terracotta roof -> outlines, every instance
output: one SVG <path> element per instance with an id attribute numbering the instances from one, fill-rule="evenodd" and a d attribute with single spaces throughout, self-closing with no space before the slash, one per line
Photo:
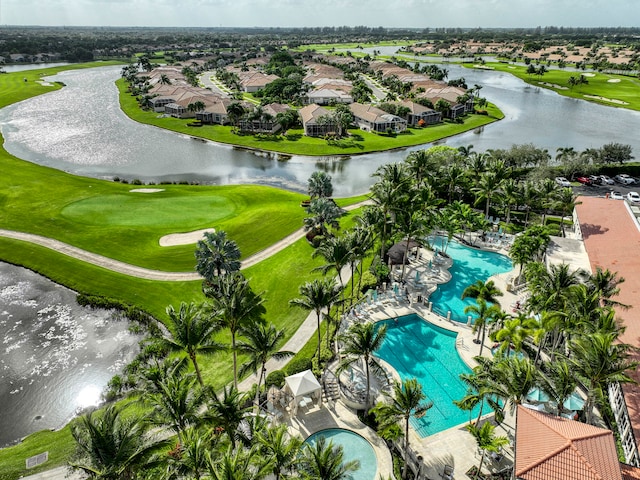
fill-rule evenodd
<path id="1" fill-rule="evenodd" d="M 593 197 L 579 197 L 580 204 L 575 207 L 581 228 L 586 251 L 593 271 L 597 266 L 615 272 L 626 280 L 620 286 L 620 294 L 616 297 L 617 301 L 631 306 L 630 310 L 616 309 L 616 316 L 620 318 L 626 328 L 619 338 L 623 342 L 640 348 L 640 311 L 638 297 L 640 289 L 640 231 L 624 201 L 616 201 Z M 632 426 L 636 439 L 640 438 L 640 384 L 624 384 L 623 389 Z M 640 375 L 637 370 L 630 373 L 636 381 L 640 381 Z M 640 351 L 631 353 L 634 360 L 640 360 Z"/>
<path id="2" fill-rule="evenodd" d="M 623 480 L 612 431 L 518 406 L 517 415 L 515 470 L 516 477 L 523 480 Z"/>
<path id="3" fill-rule="evenodd" d="M 631 466 L 626 464 L 621 464 L 622 476 L 623 480 L 640 480 L 640 468 Z"/>

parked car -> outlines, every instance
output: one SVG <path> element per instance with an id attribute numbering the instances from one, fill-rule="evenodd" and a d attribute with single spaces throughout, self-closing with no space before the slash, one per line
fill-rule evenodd
<path id="1" fill-rule="evenodd" d="M 593 185 L 600 185 L 602 182 L 600 176 L 593 175 L 589 175 L 588 177 L 591 181 Z"/>
<path id="2" fill-rule="evenodd" d="M 577 181 L 582 184 L 588 186 L 589 186 L 593 185 L 592 181 L 587 177 L 583 176 L 579 177 L 577 177 L 576 180 Z"/>
<path id="3" fill-rule="evenodd" d="M 559 186 L 564 187 L 571 187 L 571 183 L 564 177 L 557 177 L 556 176 L 555 181 Z"/>
<path id="4" fill-rule="evenodd" d="M 601 184 L 612 185 L 615 183 L 613 179 L 606 175 L 600 175 L 601 183 Z"/>
<path id="5" fill-rule="evenodd" d="M 640 195 L 638 192 L 632 191 L 627 194 L 627 198 L 630 202 L 635 203 L 640 203 Z"/>
<path id="6" fill-rule="evenodd" d="M 624 185 L 631 185 L 636 183 L 636 180 L 632 177 L 626 174 L 619 174 L 614 177 L 615 181 Z"/>
<path id="7" fill-rule="evenodd" d="M 614 200 L 623 200 L 624 198 L 624 197 L 621 192 L 617 191 L 613 191 L 609 194 L 609 198 L 613 199 Z"/>

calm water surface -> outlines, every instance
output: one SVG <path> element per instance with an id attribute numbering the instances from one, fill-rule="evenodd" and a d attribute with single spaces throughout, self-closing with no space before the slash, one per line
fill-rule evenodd
<path id="1" fill-rule="evenodd" d="M 360 194 L 368 190 L 373 181 L 370 175 L 382 164 L 404 160 L 409 151 L 425 147 L 348 157 L 315 158 L 300 156 L 284 157 L 274 154 L 253 153 L 228 146 L 195 140 L 186 135 L 181 135 L 133 122 L 120 111 L 115 82 L 119 75 L 120 67 L 104 67 L 64 72 L 52 78 L 64 82 L 67 87 L 0 110 L 0 125 L 7 150 L 21 158 L 77 174 L 102 178 L 117 176 L 145 181 L 192 180 L 214 184 L 260 183 L 301 191 L 306 190 L 306 181 L 313 171 L 321 169 L 332 174 L 336 196 Z M 512 144 L 532 143 L 555 154 L 556 148 L 571 146 L 578 150 L 601 146 L 609 141 L 631 144 L 637 156 L 640 151 L 640 140 L 634 133 L 640 129 L 640 113 L 562 97 L 551 91 L 530 86 L 506 73 L 468 69 L 447 63 L 450 78 L 464 77 L 469 86 L 482 85 L 481 95 L 498 105 L 507 116 L 503 121 L 439 142 L 454 146 L 473 144 L 476 151 L 494 148 L 509 148 Z"/>
<path id="2" fill-rule="evenodd" d="M 129 333 L 126 321 L 113 318 L 111 313 L 103 310 L 93 310 L 78 306 L 75 300 L 75 293 L 28 270 L 0 262 L 0 395 L 0 448 L 38 430 L 61 427 L 81 409 L 96 404 L 103 389 L 111 378 L 133 359 L 138 350 L 139 337 Z"/>

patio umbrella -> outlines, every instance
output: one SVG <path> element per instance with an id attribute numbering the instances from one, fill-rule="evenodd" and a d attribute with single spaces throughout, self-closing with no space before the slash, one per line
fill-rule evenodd
<path id="1" fill-rule="evenodd" d="M 421 281 L 420 280 L 420 272 L 418 271 L 416 271 L 415 280 L 417 282 Z"/>
<path id="2" fill-rule="evenodd" d="M 531 401 L 540 402 L 546 402 L 550 400 L 549 396 L 543 391 L 541 389 L 537 388 L 533 388 L 528 393 L 526 398 Z"/>
<path id="3" fill-rule="evenodd" d="M 575 391 L 563 404 L 563 407 L 568 410 L 573 411 L 581 410 L 584 408 L 585 400 L 578 395 Z"/>

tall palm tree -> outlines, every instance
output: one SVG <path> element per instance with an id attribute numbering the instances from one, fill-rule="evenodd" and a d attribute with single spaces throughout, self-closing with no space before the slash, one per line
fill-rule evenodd
<path id="1" fill-rule="evenodd" d="M 143 395 L 144 403 L 151 405 L 150 422 L 155 425 L 165 426 L 176 432 L 180 443 L 183 444 L 183 434 L 190 426 L 196 426 L 201 422 L 200 413 L 206 401 L 206 395 L 202 388 L 195 386 L 197 379 L 193 374 L 175 374 L 162 378 L 157 385 L 157 392 Z"/>
<path id="2" fill-rule="evenodd" d="M 131 480 L 136 478 L 136 472 L 140 469 L 151 468 L 159 464 L 159 458 L 153 454 L 168 445 L 168 441 L 159 441 L 148 434 L 150 425 L 135 414 L 124 413 L 124 408 L 114 404 L 99 412 L 90 412 L 82 416 L 71 428 L 71 433 L 75 440 L 77 450 L 74 458 L 69 465 L 75 470 L 80 470 L 90 478 L 102 480 Z"/>
<path id="3" fill-rule="evenodd" d="M 509 438 L 502 436 L 497 438 L 494 433 L 495 426 L 488 421 L 479 426 L 472 423 L 468 424 L 465 428 L 475 439 L 478 447 L 482 453 L 480 463 L 478 467 L 478 474 L 482 475 L 482 468 L 485 458 L 485 452 L 499 452 L 501 448 L 509 443 Z"/>
<path id="4" fill-rule="evenodd" d="M 555 402 L 558 407 L 558 415 L 561 415 L 564 409 L 564 404 L 569 397 L 574 393 L 578 384 L 578 380 L 574 371 L 570 363 L 564 359 L 560 359 L 553 362 L 549 362 L 547 366 L 547 371 L 546 375 L 541 375 L 541 389 Z"/>
<path id="5" fill-rule="evenodd" d="M 569 350 L 571 354 L 569 361 L 575 372 L 586 381 L 587 391 L 587 400 L 585 404 L 586 422 L 592 424 L 594 404 L 601 402 L 604 397 L 604 391 L 609 384 L 615 382 L 628 383 L 633 381 L 628 374 L 637 367 L 638 362 L 630 360 L 630 345 L 618 343 L 618 333 L 597 333 L 582 336 L 572 339 Z"/>
<path id="6" fill-rule="evenodd" d="M 332 196 L 333 192 L 332 177 L 323 171 L 314 171 L 308 179 L 308 193 L 311 199 L 318 198 L 327 198 Z"/>
<path id="7" fill-rule="evenodd" d="M 223 346 L 215 341 L 214 337 L 219 330 L 218 324 L 211 319 L 203 316 L 194 303 L 187 304 L 183 301 L 177 311 L 173 306 L 167 306 L 168 319 L 166 323 L 167 335 L 156 340 L 161 347 L 173 352 L 185 352 L 193 364 L 200 385 L 204 387 L 204 384 L 197 360 L 197 355 L 211 355 L 224 350 Z"/>
<path id="8" fill-rule="evenodd" d="M 510 356 L 512 349 L 516 352 L 520 351 L 525 340 L 530 332 L 529 326 L 530 326 L 529 318 L 524 313 L 520 313 L 517 318 L 513 318 L 505 321 L 503 328 L 495 332 L 491 335 L 491 339 L 496 342 L 501 343 L 497 351 L 498 355 L 503 355 Z"/>
<path id="9" fill-rule="evenodd" d="M 215 313 L 220 326 L 228 330 L 231 335 L 231 347 L 233 359 L 233 367 L 234 385 L 237 389 L 238 376 L 236 339 L 239 332 L 243 329 L 249 329 L 253 324 L 264 323 L 262 316 L 265 312 L 263 293 L 254 293 L 248 281 L 240 272 L 226 275 L 222 280 L 218 297 L 213 297 L 209 310 Z"/>
<path id="10" fill-rule="evenodd" d="M 390 180 L 382 179 L 374 184 L 371 188 L 371 198 L 374 203 L 381 213 L 380 225 L 382 226 L 380 238 L 381 243 L 380 258 L 383 262 L 386 251 L 386 244 L 392 233 L 391 230 L 393 226 L 390 217 L 391 212 L 397 201 L 397 194 L 400 187 L 396 185 Z"/>
<path id="11" fill-rule="evenodd" d="M 428 220 L 426 216 L 426 209 L 411 204 L 411 202 L 407 202 L 403 204 L 403 208 L 396 212 L 396 222 L 400 234 L 407 239 L 404 249 L 401 276 L 401 282 L 404 278 L 410 248 L 413 244 L 416 238 L 423 236 L 427 231 Z"/>
<path id="12" fill-rule="evenodd" d="M 410 442 L 409 435 L 409 421 L 412 415 L 416 417 L 424 416 L 429 409 L 433 406 L 432 402 L 425 403 L 426 396 L 423 392 L 422 387 L 415 378 L 402 380 L 402 383 L 395 381 L 392 395 L 386 394 L 388 402 L 380 403 L 373 409 L 379 424 L 379 429 L 384 430 L 391 427 L 399 422 L 403 422 L 404 438 L 404 460 L 405 464 L 402 473 L 402 478 L 405 479 L 408 471 L 408 458 Z"/>
<path id="13" fill-rule="evenodd" d="M 385 324 L 378 328 L 372 323 L 352 325 L 342 337 L 344 344 L 342 352 L 345 357 L 340 364 L 339 371 L 344 370 L 355 363 L 362 360 L 365 366 L 366 382 L 366 394 L 365 401 L 367 410 L 370 405 L 370 370 L 373 370 L 374 374 L 384 374 L 384 370 L 382 365 L 374 355 L 377 350 L 382 346 L 387 332 L 387 328 Z"/>
<path id="14" fill-rule="evenodd" d="M 196 270 L 210 283 L 214 282 L 214 277 L 220 277 L 223 273 L 231 273 L 239 270 L 241 265 L 240 262 L 241 253 L 235 241 L 228 239 L 225 232 L 221 230 L 213 232 L 205 232 L 203 240 L 198 241 L 195 253 L 197 261 Z"/>
<path id="15" fill-rule="evenodd" d="M 587 283 L 592 290 L 596 292 L 602 303 L 606 306 L 614 306 L 620 308 L 629 308 L 625 305 L 612 299 L 612 297 L 617 296 L 620 291 L 619 285 L 625 282 L 624 277 L 618 276 L 616 272 L 612 272 L 607 269 L 603 269 L 598 265 L 595 272 L 589 276 Z"/>
<path id="16" fill-rule="evenodd" d="M 485 217 L 489 216 L 490 207 L 494 197 L 500 188 L 504 178 L 498 175 L 498 173 L 494 170 L 483 172 L 480 176 L 475 187 L 471 189 L 476 195 L 476 204 L 484 200 L 485 202 Z"/>
<path id="17" fill-rule="evenodd" d="M 475 316 L 473 327 L 473 333 L 477 332 L 477 336 L 475 342 L 480 344 L 480 348 L 479 355 L 482 355 L 486 332 L 486 327 L 496 316 L 500 312 L 500 308 L 496 305 L 489 305 L 483 298 L 477 298 L 475 305 L 469 305 L 464 309 L 464 313 L 468 315 L 470 314 Z"/>
<path id="18" fill-rule="evenodd" d="M 519 204 L 520 198 L 520 189 L 519 184 L 514 178 L 507 178 L 502 183 L 499 190 L 498 195 L 502 201 L 505 208 L 505 223 L 509 226 L 511 219 L 511 213 L 512 207 Z"/>
<path id="19" fill-rule="evenodd" d="M 582 202 L 576 200 L 578 196 L 573 193 L 572 188 L 559 188 L 555 194 L 555 201 L 551 203 L 553 207 L 561 212 L 561 232 L 563 237 L 565 237 L 565 227 L 564 218 L 572 213 L 576 206 L 581 204 Z"/>
<path id="20" fill-rule="evenodd" d="M 478 280 L 474 283 L 465 288 L 462 294 L 461 299 L 469 298 L 480 299 L 493 304 L 500 305 L 497 297 L 503 296 L 503 292 L 496 286 L 493 280 L 489 280 L 485 282 Z"/>
<path id="21" fill-rule="evenodd" d="M 240 424 L 249 411 L 244 406 L 247 394 L 239 392 L 234 386 L 225 386 L 221 396 L 214 394 L 206 414 L 207 419 L 211 421 L 215 425 L 221 428 L 228 437 L 231 442 L 232 446 L 236 446 L 236 433 Z"/>
<path id="22" fill-rule="evenodd" d="M 308 216 L 303 219 L 305 229 L 316 233 L 317 234 L 326 236 L 329 232 L 329 226 L 337 231 L 340 227 L 339 220 L 346 212 L 339 207 L 332 201 L 323 197 L 313 198 L 307 210 Z"/>
<path id="23" fill-rule="evenodd" d="M 220 456 L 212 456 L 216 453 L 207 452 L 207 459 L 209 475 L 212 480 L 261 480 L 267 476 L 267 463 L 257 455 L 257 448 L 253 447 L 247 450 L 239 448 L 235 449 L 230 445 L 225 453 Z"/>
<path id="24" fill-rule="evenodd" d="M 336 272 L 341 288 L 341 303 L 344 304 L 344 283 L 342 277 L 342 268 L 349 264 L 351 256 L 351 251 L 348 238 L 342 237 L 333 237 L 325 239 L 312 254 L 312 257 L 320 256 L 324 259 L 326 263 L 313 269 L 319 271 L 324 275 L 333 270 Z"/>
<path id="25" fill-rule="evenodd" d="M 290 300 L 290 306 L 296 306 L 311 311 L 315 311 L 317 318 L 317 350 L 318 366 L 321 366 L 321 332 L 320 328 L 321 314 L 323 309 L 330 310 L 331 306 L 339 302 L 342 292 L 342 288 L 336 284 L 334 279 L 316 279 L 311 282 L 307 282 L 299 287 L 299 292 L 301 297 Z"/>
<path id="26" fill-rule="evenodd" d="M 257 374 L 259 369 L 255 405 L 259 406 L 259 398 L 262 381 L 266 379 L 267 373 L 266 364 L 269 359 L 273 358 L 279 360 L 292 356 L 293 352 L 279 350 L 279 345 L 284 336 L 284 330 L 277 330 L 273 324 L 251 324 L 241 331 L 246 340 L 241 340 L 237 345 L 237 350 L 242 353 L 246 354 L 250 357 L 245 363 L 241 365 L 239 372 L 241 376 L 250 371 Z"/>
<path id="27" fill-rule="evenodd" d="M 551 199 L 558 194 L 556 193 L 559 188 L 558 184 L 554 180 L 547 178 L 545 178 L 537 184 L 537 187 L 539 194 L 540 201 L 543 213 L 541 222 L 543 226 L 545 223 L 546 215 L 548 210 L 553 204 Z"/>
<path id="28" fill-rule="evenodd" d="M 264 458 L 270 458 L 269 467 L 276 480 L 280 480 L 286 472 L 292 471 L 299 461 L 302 442 L 297 437 L 289 435 L 287 425 L 278 425 L 280 426 L 265 429 L 258 434 L 257 439 L 260 451 Z"/>
<path id="29" fill-rule="evenodd" d="M 192 478 L 199 480 L 205 476 L 208 469 L 209 462 L 206 453 L 216 449 L 218 442 L 219 436 L 214 434 L 213 429 L 200 429 L 191 427 L 183 432 L 182 439 L 175 449 L 176 455 L 167 454 L 167 470 L 171 478 Z"/>
<path id="30" fill-rule="evenodd" d="M 347 480 L 351 478 L 351 473 L 357 471 L 360 467 L 360 462 L 356 460 L 344 462 L 343 446 L 334 446 L 332 442 L 327 442 L 325 437 L 320 436 L 314 444 L 305 444 L 298 465 L 298 470 L 304 480 Z"/>
<path id="31" fill-rule="evenodd" d="M 374 246 L 374 237 L 371 229 L 361 226 L 356 225 L 355 227 L 345 234 L 345 238 L 349 246 L 350 254 L 350 258 L 349 262 L 351 266 L 351 297 L 354 297 L 354 279 L 356 271 L 358 272 L 358 287 L 357 291 L 360 292 L 361 283 L 363 272 L 363 262 Z"/>

